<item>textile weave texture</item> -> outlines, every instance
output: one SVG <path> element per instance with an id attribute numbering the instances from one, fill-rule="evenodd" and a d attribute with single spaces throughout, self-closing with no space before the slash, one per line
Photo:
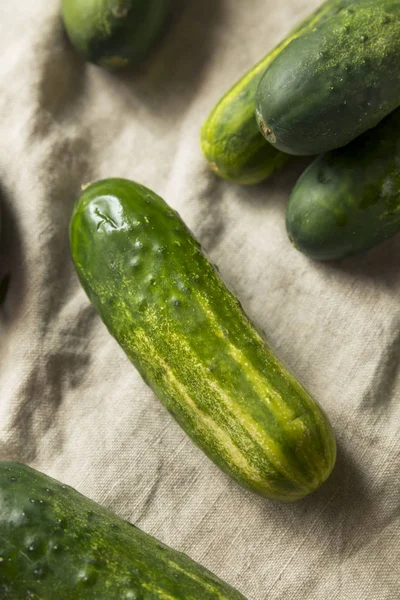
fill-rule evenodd
<path id="1" fill-rule="evenodd" d="M 199 130 L 210 109 L 226 90 L 319 3 L 314 0 L 226 0 L 176 1 L 168 27 L 149 60 L 137 70 L 114 75 L 84 62 L 71 48 L 62 30 L 59 0 L 0 0 L 0 201 L 1 211 L 0 274 L 11 272 L 9 292 L 0 310 L 0 458 L 22 461 L 72 486 L 173 547 L 185 552 L 244 593 L 249 600 L 395 600 L 400 598 L 400 464 L 400 237 L 394 238 L 364 256 L 326 265 L 310 261 L 291 247 L 284 229 L 285 204 L 290 191 L 308 160 L 298 159 L 262 184 L 245 188 L 218 179 L 208 170 L 199 148 Z M 153 395 L 95 313 L 78 282 L 68 249 L 68 226 L 73 203 L 83 183 L 106 177 L 129 177 L 153 189 L 181 214 L 257 325 L 264 330 L 271 345 L 320 402 L 333 422 L 338 444 L 337 466 L 329 480 L 313 495 L 293 505 L 275 503 L 246 492 L 224 475 L 196 448 Z"/>

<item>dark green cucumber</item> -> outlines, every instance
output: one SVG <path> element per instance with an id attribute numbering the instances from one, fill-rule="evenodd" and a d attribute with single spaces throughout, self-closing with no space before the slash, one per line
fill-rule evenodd
<path id="1" fill-rule="evenodd" d="M 244 313 L 238 301 L 227 289 L 190 232 L 179 217 L 161 198 L 145 187 L 123 179 L 111 179 L 92 184 L 83 191 L 75 206 L 70 229 L 70 240 L 72 255 L 81 283 L 104 322 L 146 381 L 189 436 L 217 464 L 243 486 L 263 495 L 286 501 L 296 500 L 315 490 L 330 475 L 335 459 L 335 443 L 330 425 L 323 412 L 307 392 L 276 358 Z"/>
<path id="2" fill-rule="evenodd" d="M 347 146 L 318 157 L 301 176 L 292 193 L 288 203 L 286 220 L 288 234 L 295 247 L 310 257 L 320 260 L 338 259 L 363 252 L 396 234 L 400 231 L 400 108 L 385 119 L 374 129 L 367 132 Z"/>
<path id="3" fill-rule="evenodd" d="M 222 178 L 241 184 L 258 184 L 288 162 L 290 155 L 280 152 L 267 143 L 259 130 L 254 113 L 254 107 L 257 88 L 263 74 L 267 68 L 284 48 L 294 39 L 311 30 L 337 13 L 343 6 L 347 6 L 356 0 L 327 0 L 318 9 L 293 29 L 286 38 L 245 74 L 218 102 L 204 123 L 201 132 L 201 149 L 211 169 Z"/>
<path id="4" fill-rule="evenodd" d="M 88 61 L 111 69 L 118 68 L 140 61 L 146 58 L 165 21 L 170 4 L 170 0 L 62 0 L 62 15 L 67 33 L 73 45 Z"/>
<path id="5" fill-rule="evenodd" d="M 25 465 L 0 461 L 0 597 L 5 600 L 201 600 L 245 600 L 242 595 L 185 555 L 170 548 L 69 487 Z"/>
<path id="6" fill-rule="evenodd" d="M 322 153 L 345 145 L 369 129 L 374 127 L 386 116 L 400 105 L 400 80 L 399 73 L 400 51 L 400 2 L 396 0 L 358 0 L 310 32 L 294 40 L 279 55 L 266 71 L 258 87 L 256 102 L 256 113 L 260 128 L 267 140 L 277 149 L 295 155 L 309 155 Z"/>

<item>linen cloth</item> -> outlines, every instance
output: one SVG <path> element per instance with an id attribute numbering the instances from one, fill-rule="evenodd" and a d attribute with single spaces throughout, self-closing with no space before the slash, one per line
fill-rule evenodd
<path id="1" fill-rule="evenodd" d="M 261 185 L 245 188 L 218 179 L 208 169 L 199 149 L 199 129 L 211 107 L 228 88 L 319 3 L 315 0 L 228 0 L 176 1 L 168 27 L 148 62 L 136 70 L 114 75 L 84 62 L 71 48 L 62 30 L 59 0 L 0 0 L 0 175 L 2 219 L 0 273 L 11 272 L 9 292 L 0 312 L 0 458 L 25 462 L 69 484 L 171 546 L 185 552 L 244 593 L 251 600 L 395 600 L 400 598 L 400 483 L 399 472 L 400 450 L 400 237 L 394 238 L 364 256 L 323 265 L 309 260 L 290 246 L 284 227 L 285 201 L 307 160 L 297 160 Z M 264 330 L 271 345 L 320 402 L 333 422 L 338 444 L 337 466 L 329 480 L 312 496 L 292 505 L 275 503 L 246 492 L 228 478 L 197 449 L 153 395 L 95 313 L 78 282 L 68 250 L 68 225 L 74 200 L 83 183 L 108 176 L 129 177 L 153 189 L 178 210 L 220 270 L 227 284 L 236 291 L 250 317 Z"/>

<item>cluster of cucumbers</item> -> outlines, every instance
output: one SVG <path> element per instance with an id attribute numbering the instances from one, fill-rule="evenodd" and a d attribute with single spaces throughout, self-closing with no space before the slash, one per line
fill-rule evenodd
<path id="1" fill-rule="evenodd" d="M 396 0 L 328 0 L 298 26 L 274 49 L 233 86 L 215 107 L 203 125 L 201 137 L 202 149 L 213 171 L 222 177 L 240 184 L 258 184 L 287 162 L 294 155 L 319 155 L 303 173 L 289 198 L 286 220 L 288 234 L 295 247 L 314 259 L 323 260 L 341 259 L 367 250 L 400 231 L 400 80 L 398 67 L 400 59 L 400 3 Z"/>
<path id="2" fill-rule="evenodd" d="M 245 488 L 266 497 L 287 502 L 298 500 L 317 489 L 329 476 L 335 464 L 336 446 L 331 424 L 318 403 L 278 359 L 243 310 L 178 214 L 151 190 L 126 179 L 108 179 L 85 186 L 75 204 L 70 226 L 70 247 L 79 280 L 102 320 L 144 379 L 192 440 L 226 473 Z M 400 125 L 400 81 L 395 66 L 400 55 L 399 0 L 329 0 L 248 73 L 216 106 L 202 129 L 202 148 L 216 174 L 242 184 L 258 183 L 287 162 L 292 154 L 323 153 L 300 178 L 288 205 L 288 229 L 294 244 L 313 257 L 327 259 L 360 251 L 395 233 L 399 227 L 397 206 L 400 154 L 397 132 Z M 61 483 L 26 466 L 4 462 L 0 464 L 0 596 L 9 600 L 95 599 L 156 600 L 244 600 L 242 595 L 186 556 L 172 550 Z M 66 30 L 75 48 L 91 61 L 106 68 L 118 68 L 143 59 L 159 34 L 168 12 L 169 0 L 62 0 L 62 12 Z"/>

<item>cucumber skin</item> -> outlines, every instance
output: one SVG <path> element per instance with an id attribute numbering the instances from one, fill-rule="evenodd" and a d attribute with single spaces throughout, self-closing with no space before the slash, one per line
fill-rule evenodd
<path id="1" fill-rule="evenodd" d="M 250 185 L 259 183 L 283 166 L 291 159 L 290 155 L 279 151 L 268 144 L 259 130 L 255 116 L 255 98 L 258 85 L 265 71 L 283 49 L 293 40 L 328 19 L 343 7 L 352 3 L 356 0 L 330 0 L 324 3 L 290 32 L 288 36 L 242 77 L 217 103 L 204 123 L 201 130 L 201 149 L 211 168 L 217 175 L 232 182 L 244 185 Z"/>
<path id="2" fill-rule="evenodd" d="M 148 55 L 165 22 L 170 6 L 170 0 L 62 0 L 62 15 L 66 31 L 71 42 L 75 49 L 89 61 L 109 69 L 118 69 L 144 60 Z"/>
<path id="3" fill-rule="evenodd" d="M 378 123 L 400 105 L 400 79 L 398 75 L 398 66 L 400 59 L 400 3 L 396 0 L 359 0 L 330 19 L 310 33 L 306 33 L 286 47 L 266 71 L 258 87 L 256 101 L 256 114 L 261 132 L 274 147 L 290 154 L 301 155 L 319 154 L 345 145 Z"/>
<path id="4" fill-rule="evenodd" d="M 287 206 L 286 225 L 289 237 L 296 248 L 308 256 L 317 260 L 330 260 L 339 259 L 364 252 L 396 234 L 400 231 L 400 109 L 397 109 L 374 129 L 367 132 L 347 146 L 330 152 L 317 158 L 302 175 L 293 190 Z"/>
<path id="5" fill-rule="evenodd" d="M 143 186 L 121 179 L 109 179 L 92 184 L 83 191 L 75 206 L 70 228 L 70 247 L 79 278 L 90 299 L 106 325 L 148 384 L 192 440 L 221 468 L 243 486 L 259 494 L 284 501 L 296 500 L 312 492 L 329 476 L 335 461 L 335 442 L 330 425 L 323 412 L 307 392 L 274 356 L 244 313 L 237 299 L 229 292 L 193 237 L 179 217 L 161 198 Z"/>
<path id="6" fill-rule="evenodd" d="M 166 598 L 173 600 L 245 600 L 244 596 L 185 555 L 170 548 L 71 488 L 25 465 L 0 461 L 0 502 L 2 509 L 0 513 L 0 593 L 2 599 L 63 600 L 161 600 Z"/>

